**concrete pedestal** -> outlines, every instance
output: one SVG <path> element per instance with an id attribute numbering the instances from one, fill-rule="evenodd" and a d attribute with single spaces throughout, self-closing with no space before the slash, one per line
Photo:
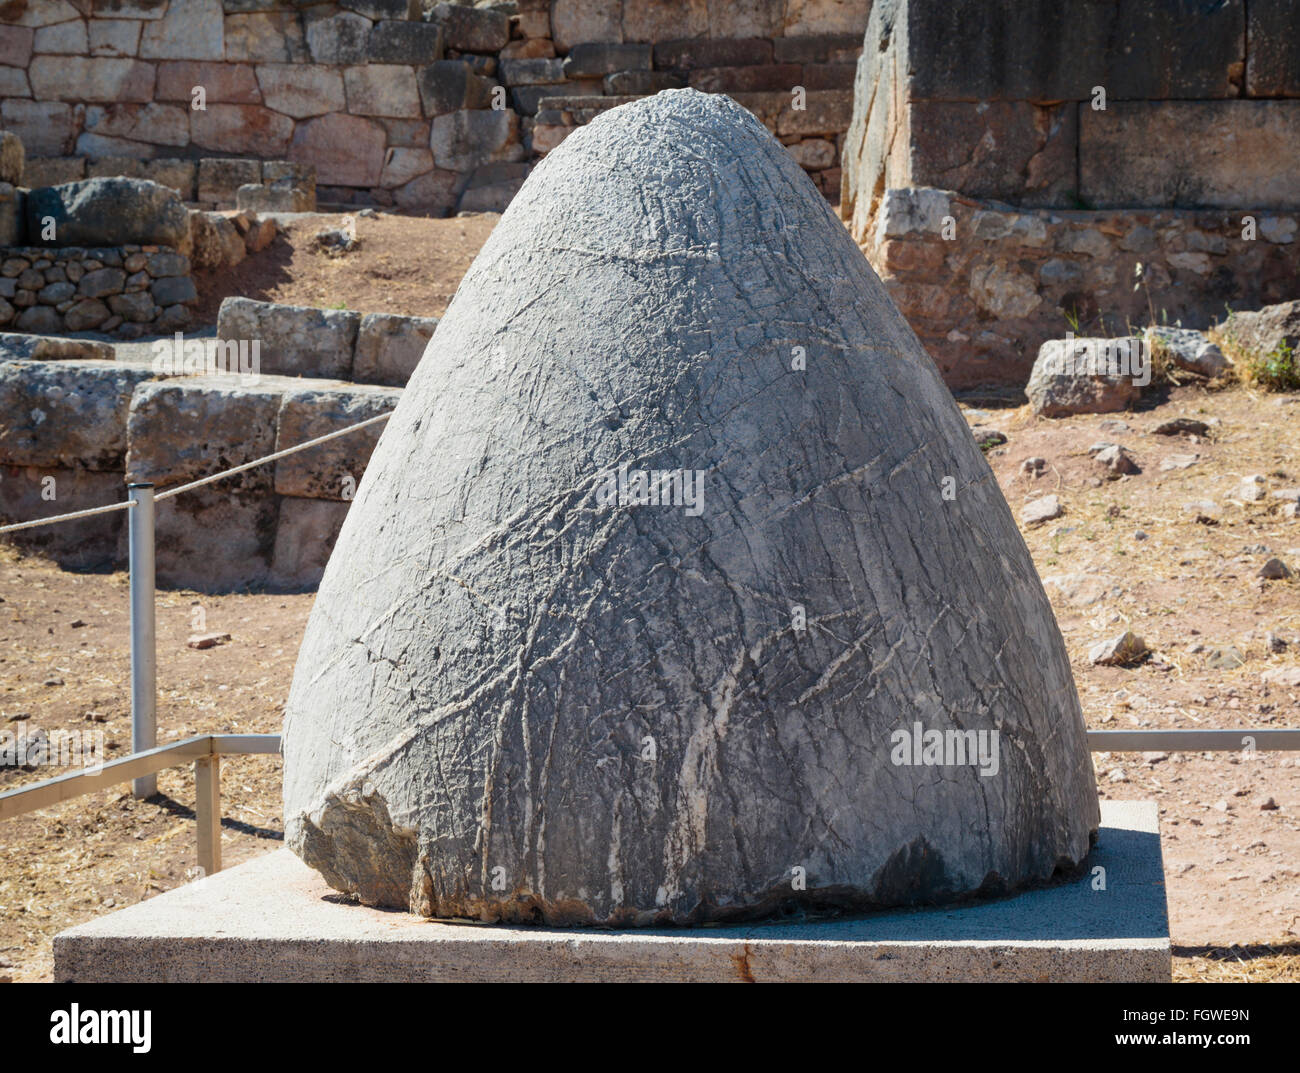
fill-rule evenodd
<path id="1" fill-rule="evenodd" d="M 349 904 L 287 850 L 280 850 L 124 910 L 64 931 L 54 939 L 55 980 L 117 982 L 278 981 L 1169 981 L 1172 966 L 1156 805 L 1103 802 L 1100 837 L 1083 878 L 1061 886 L 962 908 L 897 911 L 856 919 L 667 930 L 596 931 L 446 923 Z"/>

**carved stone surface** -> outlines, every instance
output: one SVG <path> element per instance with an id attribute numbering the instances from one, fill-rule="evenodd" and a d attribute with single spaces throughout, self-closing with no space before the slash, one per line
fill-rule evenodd
<path id="1" fill-rule="evenodd" d="M 466 276 L 379 442 L 331 557 L 302 645 L 284 726 L 287 843 L 336 888 L 427 915 L 560 924 L 650 925 L 939 902 L 1042 882 L 1084 860 L 1100 818 L 1081 712 L 1061 634 L 1010 510 L 939 375 L 852 240 L 796 162 L 753 116 L 727 98 L 678 89 L 602 114 L 534 169 Z M 659 506 L 641 502 L 637 472 L 656 471 Z"/>

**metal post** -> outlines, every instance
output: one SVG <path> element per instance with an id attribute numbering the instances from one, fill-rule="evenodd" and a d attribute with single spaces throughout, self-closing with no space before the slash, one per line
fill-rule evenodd
<path id="1" fill-rule="evenodd" d="M 215 754 L 195 760 L 196 811 L 198 844 L 198 863 L 205 877 L 221 870 L 220 756 Z"/>
<path id="2" fill-rule="evenodd" d="M 155 519 L 154 486 L 150 483 L 135 483 L 128 486 L 129 497 L 136 505 L 129 510 L 129 553 L 131 664 L 132 751 L 138 753 L 156 746 L 156 647 L 155 624 Z M 151 797 L 157 791 L 157 776 L 153 774 L 132 780 L 132 788 L 135 798 Z"/>

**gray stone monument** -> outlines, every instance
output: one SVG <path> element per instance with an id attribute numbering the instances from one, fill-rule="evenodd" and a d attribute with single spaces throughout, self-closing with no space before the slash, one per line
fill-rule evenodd
<path id="1" fill-rule="evenodd" d="M 285 724 L 285 813 L 289 846 L 338 890 L 424 915 L 559 925 L 662 925 L 750 919 L 789 912 L 932 904 L 1041 884 L 1083 862 L 1100 818 L 1081 712 L 1063 641 L 1011 512 L 937 371 L 844 228 L 799 167 L 754 117 L 728 98 L 682 89 L 612 110 L 574 134 L 533 172 L 467 274 L 377 447 L 329 563 L 302 645 Z"/>

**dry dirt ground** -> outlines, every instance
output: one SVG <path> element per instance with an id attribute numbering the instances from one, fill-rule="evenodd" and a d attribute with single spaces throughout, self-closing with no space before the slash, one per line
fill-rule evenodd
<path id="1" fill-rule="evenodd" d="M 1255 576 L 1265 559 L 1278 555 L 1300 576 L 1300 521 L 1284 517 L 1280 500 L 1244 501 L 1238 494 L 1243 477 L 1260 473 L 1269 491 L 1300 486 L 1300 397 L 1260 395 L 1240 387 L 1214 392 L 1187 386 L 1154 396 L 1135 412 L 1044 421 L 996 398 L 963 402 L 971 423 L 997 428 L 1009 439 L 987 456 L 1014 511 L 1043 494 L 1057 494 L 1066 513 L 1024 532 L 1064 632 L 1090 729 L 1300 727 L 1300 689 L 1271 686 L 1260 677 L 1266 670 L 1300 666 L 1300 580 L 1265 581 Z M 1300 753 L 1173 753 L 1094 755 L 1100 792 L 1110 799 L 1154 799 L 1160 806 L 1177 980 L 1300 980 Z M 66 927 L 186 883 L 196 869 L 192 770 L 184 766 L 159 775 L 160 797 L 140 803 L 123 786 L 0 824 L 0 955 L 17 981 L 51 978 L 51 936 Z M 126 575 L 75 574 L 0 546 L 0 733 L 26 727 L 104 732 L 109 758 L 130 751 Z M 158 611 L 160 742 L 204 732 L 278 732 L 298 646 L 313 597 L 246 594 L 213 597 L 162 591 Z M 496 216 L 424 221 L 384 216 L 358 220 L 362 248 L 339 259 L 310 251 L 310 237 L 323 223 L 298 220 L 270 251 L 214 283 L 225 291 L 296 303 L 439 315 Z M 256 755 L 223 761 L 224 860 L 229 865 L 281 845 L 280 760 Z M 1092 666 L 1087 655 L 1091 645 L 1128 628 L 1144 636 L 1153 654 L 1131 668 Z M 1101 440 L 1129 447 L 1142 472 L 1111 481 L 1087 449 Z M 1209 424 L 1205 437 L 1155 436 L 1155 425 L 1180 414 Z M 201 608 L 205 631 L 230 633 L 230 642 L 202 652 L 185 647 Z M 47 778 L 51 771 L 0 769 L 0 790 Z M 1043 468 L 1024 472 L 1028 458 L 1043 458 Z M 1271 652 L 1269 633 L 1287 644 Z"/>
<path id="2" fill-rule="evenodd" d="M 201 299 L 196 314 L 201 324 L 214 324 L 222 297 L 236 295 L 277 303 L 420 316 L 441 316 L 470 264 L 500 216 L 490 213 L 440 219 L 388 215 L 378 211 L 372 216 L 352 215 L 359 244 L 344 255 L 331 256 L 319 249 L 312 239 L 321 229 L 338 227 L 344 217 L 337 214 L 315 214 L 299 217 L 285 224 L 270 247 L 222 273 L 196 273 L 195 282 Z"/>

